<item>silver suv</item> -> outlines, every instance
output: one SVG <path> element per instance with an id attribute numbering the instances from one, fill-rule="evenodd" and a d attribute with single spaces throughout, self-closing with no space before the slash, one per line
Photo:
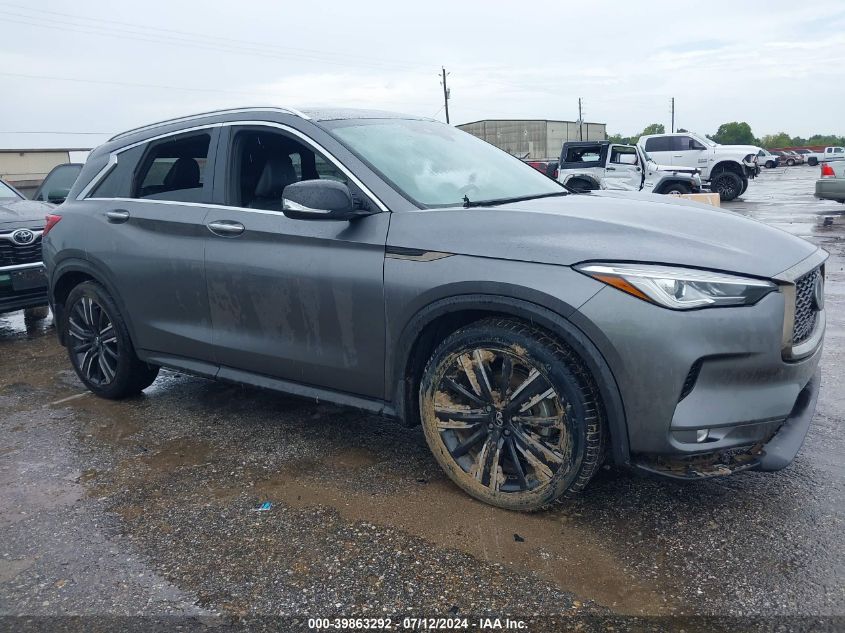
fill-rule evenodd
<path id="1" fill-rule="evenodd" d="M 507 509 L 534 510 L 585 487 L 604 460 L 684 479 L 717 476 L 751 468 L 778 470 L 793 460 L 814 413 L 825 320 L 823 307 L 824 251 L 785 232 L 711 208 L 650 195 L 609 192 L 574 193 L 513 157 L 466 133 L 435 121 L 372 111 L 301 111 L 271 108 L 244 108 L 166 121 L 120 134 L 92 152 L 67 200 L 51 217 L 45 230 L 44 257 L 59 336 L 80 379 L 95 393 L 111 399 L 134 395 L 152 383 L 161 367 L 349 405 L 422 426 L 435 459 L 453 481 L 472 496 Z"/>

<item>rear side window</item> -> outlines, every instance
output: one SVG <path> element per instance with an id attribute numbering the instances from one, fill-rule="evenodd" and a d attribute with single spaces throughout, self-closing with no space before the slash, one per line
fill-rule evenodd
<path id="1" fill-rule="evenodd" d="M 647 139 L 645 148 L 647 152 L 672 151 L 672 137 L 653 137 Z"/>
<path id="2" fill-rule="evenodd" d="M 566 149 L 563 162 L 568 163 L 599 163 L 601 156 L 601 145 L 593 146 L 571 146 Z"/>
<path id="3" fill-rule="evenodd" d="M 137 173 L 133 190 L 133 198 L 195 202 L 204 202 L 204 190 L 210 142 L 210 134 L 204 133 L 161 142 L 151 145 Z"/>

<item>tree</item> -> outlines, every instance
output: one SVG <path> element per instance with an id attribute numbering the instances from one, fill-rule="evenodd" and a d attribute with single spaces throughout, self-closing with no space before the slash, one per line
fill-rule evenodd
<path id="1" fill-rule="evenodd" d="M 665 134 L 665 125 L 657 123 L 653 123 L 645 127 L 643 131 L 639 136 L 649 135 L 656 134 Z"/>
<path id="2" fill-rule="evenodd" d="M 761 145 L 767 149 L 772 148 L 787 147 L 791 145 L 792 139 L 790 135 L 785 132 L 781 132 L 773 135 L 765 135 L 761 140 Z"/>
<path id="3" fill-rule="evenodd" d="M 710 138 L 720 144 L 737 145 L 753 145 L 757 143 L 757 139 L 753 135 L 750 125 L 746 122 L 730 122 L 720 125 L 717 132 Z"/>
<path id="4" fill-rule="evenodd" d="M 678 133 L 687 133 L 690 131 L 684 128 L 679 128 L 675 131 Z"/>
<path id="5" fill-rule="evenodd" d="M 632 144 L 630 137 L 623 136 L 620 134 L 610 134 L 607 140 L 612 143 L 623 144 Z"/>

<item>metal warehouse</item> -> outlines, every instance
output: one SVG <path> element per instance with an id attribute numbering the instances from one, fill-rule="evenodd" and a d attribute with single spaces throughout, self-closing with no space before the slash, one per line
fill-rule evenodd
<path id="1" fill-rule="evenodd" d="M 456 126 L 520 158 L 538 160 L 559 158 L 562 145 L 565 141 L 586 140 L 606 140 L 606 124 L 600 123 L 554 120 L 481 120 Z"/>

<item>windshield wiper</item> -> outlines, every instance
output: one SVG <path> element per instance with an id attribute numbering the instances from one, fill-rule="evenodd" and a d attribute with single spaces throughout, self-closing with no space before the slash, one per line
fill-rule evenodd
<path id="1" fill-rule="evenodd" d="M 506 198 L 502 198 L 486 200 L 472 201 L 465 195 L 463 199 L 463 208 L 494 206 L 530 200 L 551 197 L 569 195 L 570 191 L 564 191 L 549 193 Z"/>

